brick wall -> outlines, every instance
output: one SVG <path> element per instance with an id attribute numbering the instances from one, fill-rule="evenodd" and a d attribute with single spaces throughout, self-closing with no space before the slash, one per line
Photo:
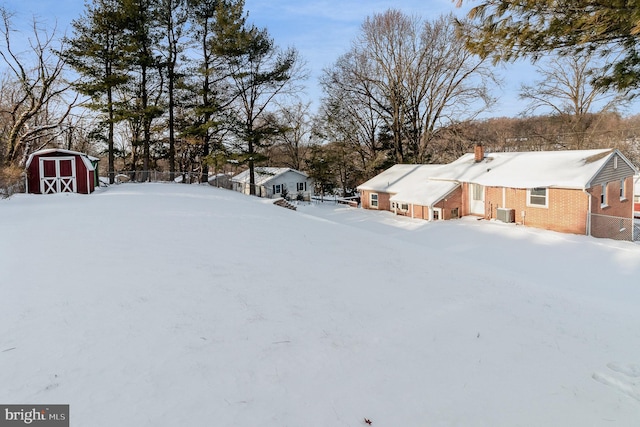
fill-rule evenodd
<path id="1" fill-rule="evenodd" d="M 547 189 L 548 207 L 532 206 L 527 204 L 527 189 L 504 188 L 504 196 L 502 187 L 487 187 L 485 194 L 485 206 L 488 218 L 496 218 L 498 208 L 515 209 L 515 222 L 528 226 L 562 232 L 578 234 L 586 234 L 587 217 L 589 202 L 589 196 L 580 190 L 558 189 Z"/>
<path id="2" fill-rule="evenodd" d="M 436 203 L 434 207 L 438 208 L 442 208 L 442 215 L 444 220 L 448 220 L 456 218 L 454 210 L 457 212 L 457 217 L 459 218 L 463 216 L 462 211 L 463 213 L 463 192 L 462 187 L 459 187 L 442 200 L 440 202 Z"/>
<path id="3" fill-rule="evenodd" d="M 390 211 L 390 207 L 391 205 L 389 200 L 392 195 L 388 193 L 374 192 L 366 190 L 361 191 L 361 204 L 362 208 L 369 209 L 385 210 Z M 370 194 L 374 193 L 378 194 L 378 207 L 370 207 Z"/>
<path id="4" fill-rule="evenodd" d="M 625 193 L 622 199 L 620 197 L 620 181 L 613 181 L 608 183 L 606 187 L 607 195 L 607 204 L 605 208 L 601 205 L 602 185 L 597 185 L 587 190 L 592 195 L 592 213 L 597 214 L 618 217 L 631 218 L 633 215 L 633 177 L 629 177 L 625 179 Z"/>

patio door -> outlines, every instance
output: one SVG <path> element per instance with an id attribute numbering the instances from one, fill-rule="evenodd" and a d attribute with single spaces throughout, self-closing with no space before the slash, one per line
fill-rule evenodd
<path id="1" fill-rule="evenodd" d="M 67 157 L 45 158 L 40 157 L 40 190 L 42 194 L 48 194 L 64 192 L 77 192 L 76 183 L 76 168 L 75 157 Z"/>

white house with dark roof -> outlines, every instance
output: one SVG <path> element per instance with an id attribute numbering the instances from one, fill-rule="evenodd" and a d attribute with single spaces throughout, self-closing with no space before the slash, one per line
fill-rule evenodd
<path id="1" fill-rule="evenodd" d="M 286 197 L 292 199 L 298 199 L 309 200 L 313 192 L 313 181 L 306 173 L 290 168 L 262 167 L 255 167 L 255 195 L 268 198 L 279 197 Z M 245 170 L 232 178 L 232 189 L 246 194 L 250 194 L 250 183 L 249 170 Z"/>
<path id="2" fill-rule="evenodd" d="M 418 181 L 402 183 L 404 177 L 400 176 L 394 186 L 403 190 L 388 196 L 384 188 L 367 185 L 370 181 L 378 182 L 377 177 L 360 186 L 363 208 L 392 210 L 392 200 L 406 199 L 406 215 L 427 220 L 456 218 L 460 216 L 473 215 L 487 219 L 497 219 L 557 231 L 629 240 L 632 236 L 634 175 L 638 171 L 619 151 L 610 149 L 588 150 L 495 153 L 486 154 L 479 145 L 474 153 L 466 154 L 450 164 L 432 167 Z"/>

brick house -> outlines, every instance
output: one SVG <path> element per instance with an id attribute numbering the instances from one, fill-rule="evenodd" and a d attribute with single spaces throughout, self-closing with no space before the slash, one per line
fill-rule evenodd
<path id="1" fill-rule="evenodd" d="M 420 198 L 414 197 L 406 206 L 412 217 L 436 220 L 472 215 L 487 219 L 497 219 L 555 231 L 628 240 L 632 239 L 633 203 L 633 175 L 638 171 L 619 151 L 610 149 L 590 150 L 524 152 L 484 154 L 482 146 L 477 146 L 474 153 L 466 154 L 450 164 L 432 167 L 428 177 L 413 192 L 407 188 L 390 197 L 390 201 L 411 194 L 421 194 Z M 366 185 L 372 180 L 364 184 L 361 192 L 363 208 L 371 208 L 371 199 L 386 198 L 385 194 Z M 379 205 L 378 210 L 387 206 Z"/>

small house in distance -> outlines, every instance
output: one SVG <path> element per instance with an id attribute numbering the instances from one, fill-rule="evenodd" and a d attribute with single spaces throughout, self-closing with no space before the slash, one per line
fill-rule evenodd
<path id="1" fill-rule="evenodd" d="M 95 190 L 97 179 L 97 171 L 96 166 L 98 159 L 83 153 L 61 149 L 44 149 L 31 154 L 26 163 L 26 192 L 34 194 L 71 193 L 90 194 Z"/>
<path id="2" fill-rule="evenodd" d="M 289 168 L 263 167 L 255 167 L 255 195 L 261 197 L 269 198 L 280 197 L 286 197 L 292 199 L 309 200 L 313 191 L 313 182 L 311 178 L 303 172 Z M 245 170 L 231 179 L 233 190 L 246 194 L 251 194 L 250 187 L 250 183 L 249 170 Z"/>

